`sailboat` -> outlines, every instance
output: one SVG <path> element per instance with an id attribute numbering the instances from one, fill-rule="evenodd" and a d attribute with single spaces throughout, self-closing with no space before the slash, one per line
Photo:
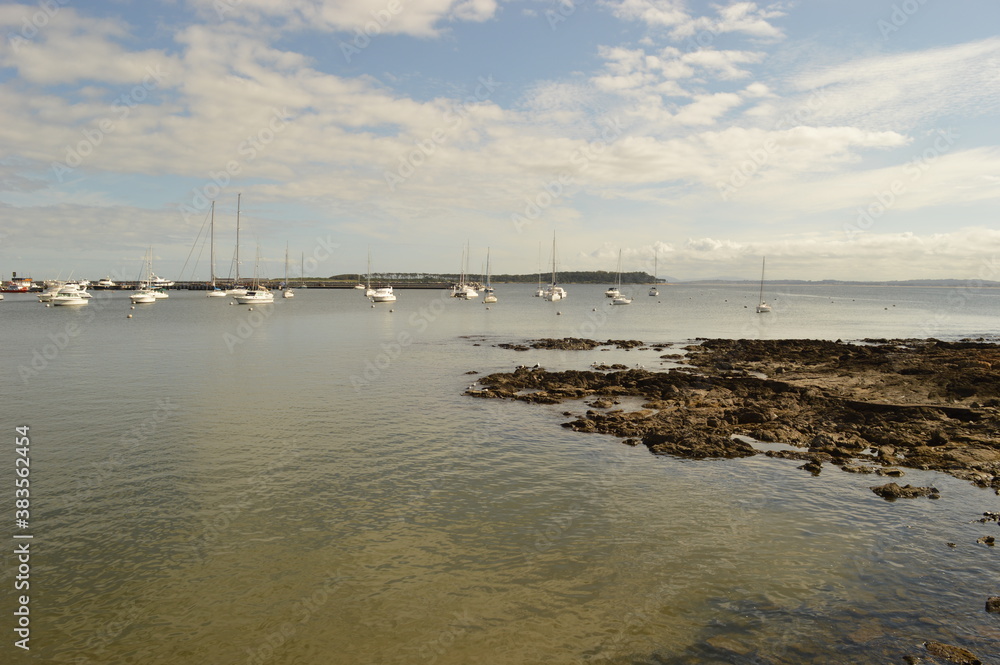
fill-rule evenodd
<path id="1" fill-rule="evenodd" d="M 494 293 L 494 289 L 491 285 L 491 275 L 490 252 L 489 247 L 487 253 L 486 272 L 486 276 L 484 292 L 486 293 L 483 302 L 487 304 L 496 303 L 498 300 Z"/>
<path id="2" fill-rule="evenodd" d="M 290 286 L 288 282 L 288 248 L 286 242 L 285 267 L 285 276 L 284 280 L 282 298 L 293 298 L 295 295 L 293 290 Z"/>
<path id="3" fill-rule="evenodd" d="M 215 262 L 214 235 L 214 214 L 215 202 L 213 199 L 211 209 L 210 238 L 210 261 L 211 279 L 210 284 L 211 288 L 207 293 L 207 297 L 226 297 L 227 293 L 216 285 Z"/>
<path id="4" fill-rule="evenodd" d="M 272 303 L 274 298 L 273 293 L 260 283 L 258 272 L 259 268 L 260 254 L 259 246 L 255 262 L 254 275 L 251 288 L 246 290 L 245 295 L 237 295 L 235 298 L 239 304 Z"/>
<path id="5" fill-rule="evenodd" d="M 648 294 L 650 296 L 659 296 L 659 292 L 655 285 L 658 283 L 657 270 L 657 253 L 654 247 L 654 285 L 649 289 Z"/>
<path id="6" fill-rule="evenodd" d="M 459 299 L 472 300 L 478 297 L 478 293 L 472 285 L 467 283 L 468 273 L 469 250 L 468 245 L 463 250 L 460 272 L 459 283 L 453 286 L 451 296 Z"/>
<path id="7" fill-rule="evenodd" d="M 609 287 L 605 292 L 605 297 L 610 298 L 616 298 L 621 295 L 620 288 L 621 255 L 621 249 L 619 252 L 618 277 L 618 283 L 615 285 Z"/>
<path id="8" fill-rule="evenodd" d="M 552 262 L 552 280 L 550 285 L 544 292 L 543 298 L 550 302 L 554 302 L 559 301 L 567 297 L 567 292 L 561 287 L 557 286 L 556 281 L 556 253 L 555 232 L 553 235 Z"/>
<path id="9" fill-rule="evenodd" d="M 226 296 L 242 296 L 247 294 L 247 288 L 240 283 L 239 267 L 240 268 L 239 252 L 240 242 L 239 244 L 240 222 L 240 208 L 241 194 L 238 194 L 238 199 L 236 225 L 235 267 L 235 279 L 231 287 L 226 292 Z"/>
<path id="10" fill-rule="evenodd" d="M 144 282 L 140 277 L 138 290 L 130 294 L 130 299 L 133 304 L 150 304 L 156 301 L 156 293 L 150 286 L 152 278 L 152 270 L 151 266 L 152 260 L 152 251 L 150 247 L 144 260 L 146 271 L 146 277 Z"/>
<path id="11" fill-rule="evenodd" d="M 304 252 L 302 252 L 300 259 L 300 285 L 296 288 L 306 289 L 307 287 L 304 281 Z"/>
<path id="12" fill-rule="evenodd" d="M 763 298 L 764 273 L 765 267 L 766 257 L 762 257 L 762 271 L 760 283 L 759 302 L 756 308 L 756 313 L 766 313 L 771 312 L 771 305 L 765 302 Z"/>
<path id="13" fill-rule="evenodd" d="M 367 272 L 366 277 L 365 292 L 365 296 L 370 299 L 375 295 L 375 290 L 371 286 L 371 252 L 369 246 L 368 253 Z"/>
<path id="14" fill-rule="evenodd" d="M 627 305 L 632 303 L 632 298 L 620 293 L 621 283 L 621 269 L 622 265 L 621 252 L 620 248 L 619 254 L 617 280 L 615 289 L 618 295 L 614 296 L 611 305 Z"/>

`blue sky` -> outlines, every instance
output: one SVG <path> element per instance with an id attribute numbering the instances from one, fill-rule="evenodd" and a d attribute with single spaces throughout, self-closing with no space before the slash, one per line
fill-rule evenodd
<path id="1" fill-rule="evenodd" d="M 1000 279 L 1000 126 L 1000 5 L 993 0 L 706 2 L 671 0 L 184 0 L 158 2 L 47 2 L 0 5 L 0 215 L 0 270 L 46 278 L 137 274 L 147 246 L 153 246 L 157 273 L 181 279 L 207 279 L 210 262 L 204 238 L 211 200 L 216 200 L 217 273 L 228 275 L 235 241 L 236 198 L 241 193 L 241 254 L 262 253 L 267 273 L 280 276 L 286 243 L 312 275 L 364 272 L 369 246 L 375 271 L 457 272 L 467 241 L 475 268 L 490 247 L 495 272 L 534 272 L 557 236 L 559 266 L 567 270 L 614 269 L 621 248 L 625 270 L 651 270 L 655 252 L 661 274 L 684 279 L 755 275 L 765 254 L 773 279 Z"/>

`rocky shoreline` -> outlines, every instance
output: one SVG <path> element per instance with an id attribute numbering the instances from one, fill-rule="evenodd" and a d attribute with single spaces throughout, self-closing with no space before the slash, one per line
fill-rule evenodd
<path id="1" fill-rule="evenodd" d="M 685 354 L 660 355 L 683 366 L 662 371 L 594 363 L 592 370 L 552 372 L 538 366 L 485 376 L 465 394 L 481 398 L 501 398 L 548 404 L 584 399 L 590 408 L 562 425 L 574 430 L 616 435 L 632 446 L 641 443 L 654 453 L 695 459 L 740 457 L 761 454 L 804 461 L 802 467 L 813 474 L 833 466 L 847 472 L 899 477 L 909 468 L 941 471 L 983 487 L 1000 488 L 1000 345 L 976 341 L 946 342 L 935 340 L 868 340 L 858 343 L 816 340 L 711 340 L 701 340 L 684 348 Z M 626 340 L 593 341 L 568 338 L 536 340 L 522 345 L 498 345 L 513 349 L 593 350 L 603 346 L 661 352 L 669 345 Z M 890 483 L 872 489 L 889 500 L 911 496 L 938 496 L 935 488 L 913 488 Z M 789 449 L 761 453 L 746 439 L 787 444 Z M 614 407 L 625 396 L 643 399 L 641 409 L 628 411 Z"/>

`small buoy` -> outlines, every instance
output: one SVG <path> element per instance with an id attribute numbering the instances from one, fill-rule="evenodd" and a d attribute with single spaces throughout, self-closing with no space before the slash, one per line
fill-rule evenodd
<path id="1" fill-rule="evenodd" d="M 135 308 L 133 304 L 130 308 L 132 310 L 136 309 Z"/>
<path id="2" fill-rule="evenodd" d="M 394 312 L 394 309 L 389 309 L 390 314 L 391 313 Z"/>
<path id="3" fill-rule="evenodd" d="M 556 315 L 557 313 L 557 315 L 561 315 L 561 311 L 557 311 Z"/>
<path id="4" fill-rule="evenodd" d="M 230 302 L 229 305 L 235 305 L 235 302 Z"/>
<path id="5" fill-rule="evenodd" d="M 490 307 L 487 307 L 484 309 L 489 310 L 490 310 Z"/>
<path id="6" fill-rule="evenodd" d="M 48 303 L 45 304 L 46 307 L 50 307 L 51 305 Z"/>
<path id="7" fill-rule="evenodd" d="M 128 314 L 127 317 L 127 318 L 131 319 L 132 318 L 132 314 Z"/>
<path id="8" fill-rule="evenodd" d="M 249 311 L 253 311 L 253 307 L 249 307 L 248 310 Z"/>
<path id="9" fill-rule="evenodd" d="M 371 308 L 375 308 L 375 305 L 373 304 L 372 303 Z"/>
<path id="10" fill-rule="evenodd" d="M 595 312 L 598 310 L 595 308 L 593 309 L 591 310 Z"/>

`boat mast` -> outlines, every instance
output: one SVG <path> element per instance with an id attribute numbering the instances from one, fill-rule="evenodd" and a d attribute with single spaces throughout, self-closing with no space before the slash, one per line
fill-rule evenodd
<path id="1" fill-rule="evenodd" d="M 555 233 L 553 233 L 552 259 L 552 285 L 555 286 L 556 282 L 556 258 Z"/>
<path id="2" fill-rule="evenodd" d="M 216 279 L 214 269 L 215 258 L 214 241 L 214 210 L 215 202 L 213 199 L 211 207 L 210 238 L 210 247 L 211 263 L 210 267 L 211 277 L 211 284 L 214 290 L 216 283 Z"/>
<path id="3" fill-rule="evenodd" d="M 620 248 L 619 253 L 618 268 L 617 283 L 616 287 L 620 292 L 621 284 L 621 280 L 622 258 L 622 251 Z"/>
<path id="4" fill-rule="evenodd" d="M 240 244 L 239 242 L 240 220 L 240 205 L 241 193 L 238 193 L 238 202 L 236 224 L 236 240 L 235 263 L 236 263 L 235 270 L 235 280 L 234 285 L 239 286 L 240 281 L 239 270 L 240 265 L 239 254 L 239 248 Z"/>
<path id="5" fill-rule="evenodd" d="M 766 257 L 762 257 L 762 271 L 760 283 L 759 303 L 763 303 L 763 297 L 764 271 L 765 269 Z"/>
<path id="6" fill-rule="evenodd" d="M 540 276 L 541 264 L 541 242 L 539 242 L 538 253 L 538 260 L 537 264 L 538 268 L 538 289 L 541 290 L 541 280 Z"/>

